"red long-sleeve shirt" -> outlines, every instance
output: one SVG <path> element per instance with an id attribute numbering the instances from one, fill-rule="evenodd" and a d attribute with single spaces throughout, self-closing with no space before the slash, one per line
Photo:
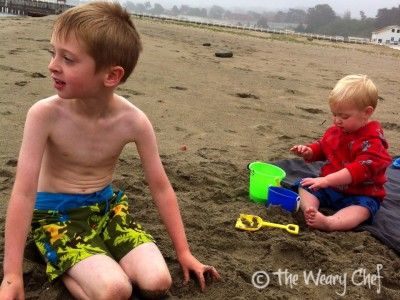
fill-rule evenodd
<path id="1" fill-rule="evenodd" d="M 325 165 L 321 168 L 320 176 L 325 176 L 345 168 L 350 172 L 353 181 L 348 185 L 333 187 L 347 194 L 358 195 L 364 195 L 376 197 L 382 200 L 386 193 L 383 186 L 386 181 L 385 170 L 391 164 L 392 159 L 387 150 L 388 144 L 384 137 L 383 131 L 379 122 L 375 121 L 370 121 L 367 125 L 352 133 L 346 133 L 341 129 L 336 126 L 331 126 L 319 141 L 308 145 L 313 150 L 313 157 L 308 161 L 327 161 Z"/>

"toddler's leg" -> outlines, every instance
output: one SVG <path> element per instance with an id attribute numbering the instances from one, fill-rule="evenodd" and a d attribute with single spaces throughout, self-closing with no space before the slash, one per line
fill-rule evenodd
<path id="1" fill-rule="evenodd" d="M 105 255 L 94 255 L 81 261 L 67 271 L 62 278 L 64 283 L 75 299 L 111 299 L 115 300 L 120 299 L 129 299 L 132 293 L 132 286 L 130 281 L 124 271 L 116 261 Z"/>
<path id="2" fill-rule="evenodd" d="M 300 203 L 300 208 L 303 212 L 306 222 L 309 226 L 308 221 L 310 217 L 311 217 L 310 212 L 318 211 L 319 205 L 320 203 L 318 199 L 312 194 L 306 190 L 300 187 L 299 189 Z"/>
<path id="3" fill-rule="evenodd" d="M 352 205 L 342 209 L 338 211 L 332 216 L 326 216 L 320 213 L 317 209 L 310 207 L 308 210 L 308 218 L 307 223 L 310 227 L 318 229 L 325 231 L 345 231 L 350 230 L 354 228 L 366 220 L 370 217 L 370 211 L 365 207 L 357 205 Z"/>
<path id="4" fill-rule="evenodd" d="M 165 261 L 157 246 L 152 241 L 138 246 L 132 250 L 121 259 L 119 263 L 132 282 L 140 289 L 143 296 L 151 298 L 165 296 L 172 284 L 172 279 Z"/>

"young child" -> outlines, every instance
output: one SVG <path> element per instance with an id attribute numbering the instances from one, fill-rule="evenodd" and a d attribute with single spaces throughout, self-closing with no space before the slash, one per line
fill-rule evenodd
<path id="1" fill-rule="evenodd" d="M 386 180 L 385 171 L 391 162 L 391 158 L 387 151 L 388 145 L 384 137 L 380 122 L 369 120 L 377 105 L 378 95 L 377 89 L 371 80 L 365 75 L 350 75 L 341 79 L 330 93 L 329 98 L 329 103 L 334 125 L 329 128 L 320 140 L 309 145 L 295 145 L 290 150 L 308 162 L 317 161 L 327 161 L 321 169 L 320 177 L 314 178 L 305 178 L 300 181 L 299 194 L 301 199 L 300 206 L 303 211 L 306 222 L 310 227 L 326 231 L 350 230 L 367 220 L 371 221 L 378 210 L 385 195 L 384 184 Z M 320 206 L 328 207 L 336 211 L 332 216 L 325 216 L 318 210 Z"/>
<path id="2" fill-rule="evenodd" d="M 164 295 L 171 285 L 171 277 L 166 264 L 152 237 L 128 214 L 128 198 L 123 192 L 113 191 L 110 185 L 119 155 L 126 144 L 135 142 L 148 184 L 161 218 L 173 243 L 186 283 L 190 272 L 195 272 L 203 291 L 205 284 L 205 274 L 217 280 L 220 276 L 214 267 L 202 264 L 192 255 L 187 242 L 176 197 L 160 160 L 153 128 L 145 114 L 131 103 L 113 92 L 119 84 L 125 82 L 135 67 L 141 48 L 141 41 L 128 13 L 118 4 L 103 2 L 93 2 L 66 10 L 55 22 L 51 39 L 51 58 L 49 68 L 57 95 L 39 101 L 31 107 L 27 115 L 16 175 L 6 217 L 4 263 L 4 275 L 0 291 L 0 299 L 24 299 L 22 266 L 24 247 L 31 223 L 35 242 L 46 261 L 46 270 L 51 280 L 60 276 L 71 294 L 78 299 L 127 299 L 131 297 L 133 283 L 147 296 Z"/>

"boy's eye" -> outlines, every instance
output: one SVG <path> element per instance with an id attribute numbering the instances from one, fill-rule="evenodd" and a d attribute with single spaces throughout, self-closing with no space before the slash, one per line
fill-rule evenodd
<path id="1" fill-rule="evenodd" d="M 73 61 L 73 59 L 67 56 L 64 56 L 64 60 L 68 63 L 72 63 Z"/>
<path id="2" fill-rule="evenodd" d="M 55 51 L 52 49 L 48 49 L 48 52 L 52 55 L 50 56 L 54 56 L 55 55 Z"/>

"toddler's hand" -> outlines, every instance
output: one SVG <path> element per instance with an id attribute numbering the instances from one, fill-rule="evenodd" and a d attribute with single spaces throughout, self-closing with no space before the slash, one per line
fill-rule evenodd
<path id="1" fill-rule="evenodd" d="M 301 186 L 306 186 L 312 190 L 316 190 L 329 187 L 329 183 L 327 179 L 324 177 L 319 177 L 315 178 L 305 178 L 300 181 Z"/>
<path id="2" fill-rule="evenodd" d="M 305 159 L 309 159 L 311 158 L 313 153 L 311 148 L 307 146 L 303 145 L 295 145 L 289 150 L 298 156 L 300 156 L 304 158 Z"/>

